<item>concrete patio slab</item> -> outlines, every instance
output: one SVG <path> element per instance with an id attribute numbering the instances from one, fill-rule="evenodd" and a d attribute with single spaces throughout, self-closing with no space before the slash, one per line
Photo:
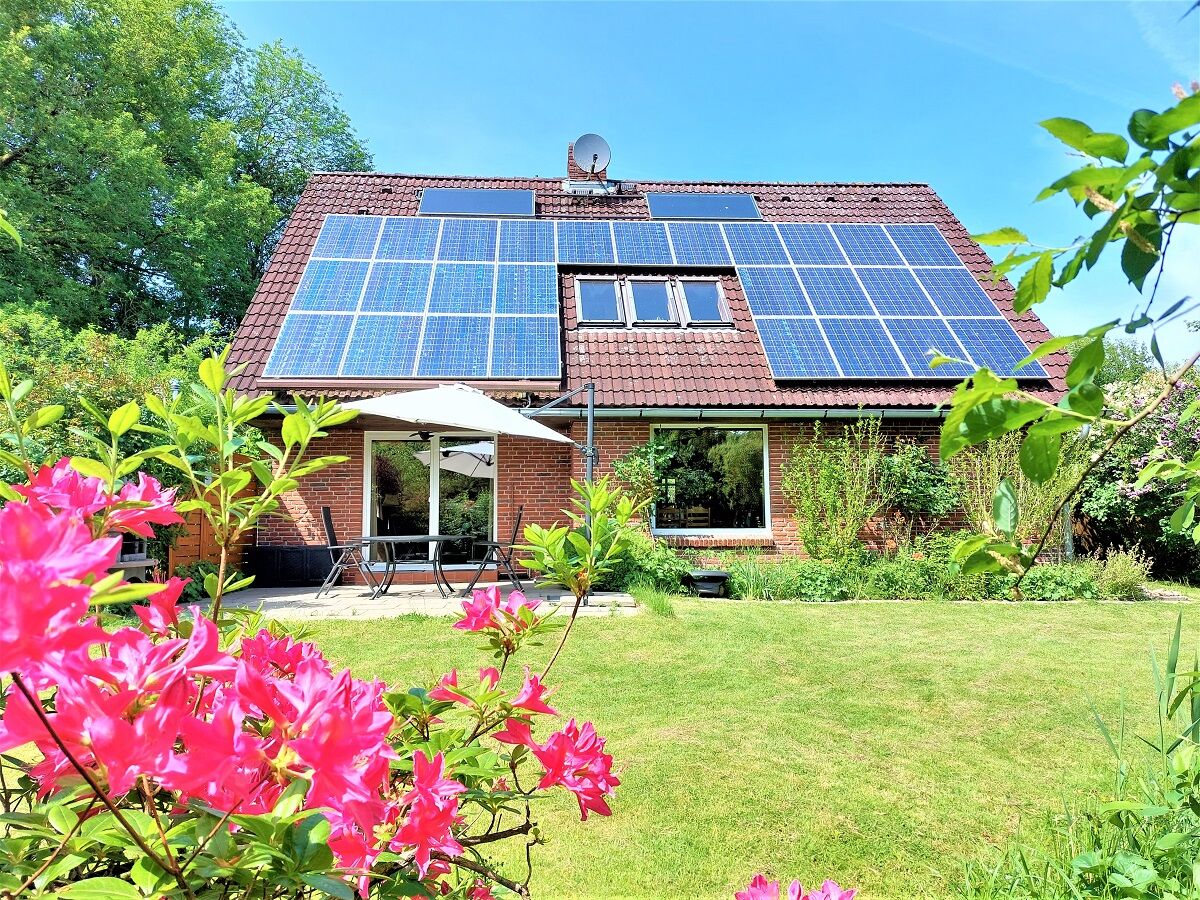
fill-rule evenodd
<path id="1" fill-rule="evenodd" d="M 224 600 L 225 607 L 260 609 L 265 615 L 282 620 L 387 618 L 413 614 L 432 616 L 451 616 L 461 612 L 463 598 L 456 596 L 445 598 L 432 586 L 414 586 L 396 585 L 387 593 L 375 599 L 363 586 L 340 586 L 316 599 L 316 587 L 290 588 L 251 588 L 231 595 Z M 592 596 L 587 607 L 580 607 L 580 616 L 628 615 L 637 613 L 636 603 L 629 594 L 603 591 Z M 524 591 L 527 596 L 535 597 L 569 610 L 574 598 L 560 589 L 527 586 Z M 505 584 L 501 589 L 505 597 L 512 589 Z"/>

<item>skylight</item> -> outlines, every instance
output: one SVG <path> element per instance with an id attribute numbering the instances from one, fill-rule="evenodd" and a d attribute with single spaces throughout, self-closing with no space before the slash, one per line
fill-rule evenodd
<path id="1" fill-rule="evenodd" d="M 424 188 L 422 192 L 419 215 L 463 215 L 518 216 L 530 217 L 534 215 L 534 194 L 533 190 L 513 189 Z"/>
<path id="2" fill-rule="evenodd" d="M 665 193 L 647 192 L 646 198 L 652 218 L 663 219 L 707 219 L 752 220 L 762 219 L 753 195 L 748 194 L 732 193 Z"/>

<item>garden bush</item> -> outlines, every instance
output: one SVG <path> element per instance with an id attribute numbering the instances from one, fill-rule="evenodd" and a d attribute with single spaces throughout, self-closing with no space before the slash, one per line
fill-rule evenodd
<path id="1" fill-rule="evenodd" d="M 1028 570 L 1020 586 L 1021 598 L 1029 600 L 1052 601 L 1079 599 L 1098 599 L 1103 595 L 1098 584 L 1101 570 L 1100 565 L 1092 560 L 1078 560 L 1070 563 L 1040 564 Z M 1016 580 L 1015 575 L 1004 576 L 1010 585 Z"/>
<path id="2" fill-rule="evenodd" d="M 1149 580 L 1152 563 L 1147 556 L 1135 550 L 1110 550 L 1102 561 L 1097 578 L 1097 583 L 1103 598 L 1116 600 L 1127 600 L 1144 599 L 1145 595 L 1144 585 Z"/>
<path id="3" fill-rule="evenodd" d="M 601 585 L 605 590 L 628 591 L 636 584 L 670 592 L 680 592 L 683 576 L 694 567 L 691 562 L 664 542 L 655 539 L 643 530 L 635 530 L 630 533 L 624 556 L 613 564 L 611 571 L 604 576 Z"/>
<path id="4" fill-rule="evenodd" d="M 0 365 L 0 457 L 24 477 L 0 484 L 0 670 L 8 676 L 0 707 L 0 764 L 16 776 L 0 778 L 0 894 L 102 898 L 335 898 L 422 896 L 493 897 L 492 888 L 528 897 L 528 847 L 523 882 L 501 872 L 488 853 L 492 842 L 541 842 L 531 809 L 552 791 L 572 795 L 582 816 L 611 814 L 607 801 L 619 784 L 603 740 L 589 722 L 550 726 L 548 675 L 575 621 L 514 590 L 503 602 L 497 587 L 474 592 L 454 627 L 483 642 L 487 657 L 476 673 L 447 672 L 435 683 L 397 690 L 335 670 L 320 649 L 250 611 L 221 609 L 221 596 L 246 584 L 226 563 L 199 579 L 210 602 L 207 614 L 180 607 L 183 581 L 133 586 L 110 574 L 124 533 L 145 537 L 153 526 L 177 523 L 183 510 L 200 510 L 226 540 L 279 508 L 279 497 L 306 476 L 346 461 L 346 457 L 308 457 L 309 444 L 354 415 L 324 401 L 282 410 L 281 445 L 247 444 L 241 431 L 270 407 L 271 397 L 241 397 L 228 389 L 223 355 L 200 364 L 200 382 L 169 403 L 153 396 L 95 417 L 99 430 L 85 441 L 93 454 L 44 464 L 31 437 L 64 411 L 59 407 L 23 408 L 33 385 L 13 383 Z M 579 601 L 622 551 L 635 505 L 601 482 L 579 487 L 571 526 L 526 527 L 525 564 L 549 583 L 569 588 Z M 149 453 L 183 473 L 185 500 L 138 470 Z M 557 648 L 538 673 L 516 665 L 513 657 L 560 629 Z M 133 623 L 96 621 L 96 609 L 145 599 Z M 136 427 L 160 441 L 154 449 L 126 455 L 122 438 Z"/>
<path id="5" fill-rule="evenodd" d="M 773 558 L 753 555 L 724 554 L 720 559 L 720 567 L 731 574 L 726 586 L 727 593 L 731 598 L 748 600 L 829 602 L 848 599 L 854 595 L 857 578 L 855 562 L 850 560 L 835 562 L 784 557 Z"/>

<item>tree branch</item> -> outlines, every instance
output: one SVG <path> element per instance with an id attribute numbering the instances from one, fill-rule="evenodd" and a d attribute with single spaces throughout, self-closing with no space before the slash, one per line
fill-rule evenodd
<path id="1" fill-rule="evenodd" d="M 1092 456 L 1090 463 L 1082 472 L 1070 489 L 1055 507 L 1030 559 L 1035 561 L 1044 549 L 1049 537 L 1067 504 L 1075 497 L 1089 474 L 1107 455 L 1126 434 L 1160 407 L 1170 396 L 1175 386 L 1196 364 L 1200 357 L 1200 352 L 1197 352 L 1172 374 L 1167 377 L 1164 387 L 1156 397 L 1139 412 L 1131 418 L 1119 424 L 1110 438 L 1096 454 Z M 1020 573 L 1013 586 L 1013 590 L 1018 590 L 1022 581 L 1029 570 Z"/>
<path id="2" fill-rule="evenodd" d="M 527 818 L 525 822 L 520 825 L 510 828 L 473 837 L 466 837 L 459 840 L 460 844 L 465 847 L 472 847 L 510 838 L 515 836 L 528 834 L 536 824 Z"/>
<path id="3" fill-rule="evenodd" d="M 531 896 L 526 886 L 498 874 L 485 865 L 463 857 L 455 857 L 435 851 L 430 855 L 434 858 L 476 873 L 497 883 L 527 900 Z"/>

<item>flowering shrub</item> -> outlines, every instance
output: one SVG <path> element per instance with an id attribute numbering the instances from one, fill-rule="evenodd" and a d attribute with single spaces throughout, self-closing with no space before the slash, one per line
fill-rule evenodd
<path id="1" fill-rule="evenodd" d="M 332 404 L 298 405 L 284 425 L 284 449 L 264 447 L 249 469 L 262 487 L 258 497 L 236 499 L 250 482 L 231 472 L 212 443 L 227 440 L 226 425 L 204 421 L 208 412 L 244 403 L 203 385 L 194 388 L 192 405 L 149 403 L 160 422 L 144 426 L 136 403 L 101 418 L 109 438 L 95 438 L 102 459 L 62 459 L 49 466 L 32 463 L 25 438 L 56 411 L 15 414 L 27 388 L 12 385 L 0 369 L 0 396 L 12 419 L 6 459 L 28 472 L 25 484 L 0 485 L 0 670 L 9 673 L 0 720 L 0 752 L 29 747 L 3 763 L 22 770 L 16 787 L 1 781 L 0 891 L 15 895 L 28 890 L 81 897 L 382 897 L 443 895 L 485 900 L 496 890 L 526 896 L 529 877 L 507 878 L 484 856 L 485 845 L 506 839 L 539 842 L 532 806 L 551 789 L 575 797 L 582 817 L 610 814 L 609 800 L 619 783 L 604 742 L 591 723 L 542 724 L 557 715 L 545 675 L 526 666 L 505 685 L 515 655 L 559 624 L 518 591 L 502 601 L 498 588 L 476 591 L 454 627 L 486 638 L 494 663 L 467 677 L 450 671 L 434 686 L 397 690 L 335 670 L 319 649 L 244 611 L 219 611 L 220 595 L 239 586 L 212 575 L 206 587 L 213 603 L 209 614 L 178 604 L 186 582 L 132 586 L 113 573 L 122 535 L 177 521 L 179 507 L 203 501 L 206 514 L 247 528 L 302 476 L 340 461 L 337 457 L 304 458 L 309 441 L 346 416 Z M 135 427 L 170 439 L 150 452 L 182 470 L 201 496 L 184 502 L 136 469 L 145 454 L 121 457 L 120 436 Z M 105 629 L 93 614 L 98 605 L 143 599 L 134 624 Z M 608 539 L 591 556 L 609 560 L 624 526 L 589 507 L 590 532 Z M 209 368 L 208 379 L 223 387 L 225 375 Z M 554 548 L 543 548 L 542 562 L 550 566 Z"/>

